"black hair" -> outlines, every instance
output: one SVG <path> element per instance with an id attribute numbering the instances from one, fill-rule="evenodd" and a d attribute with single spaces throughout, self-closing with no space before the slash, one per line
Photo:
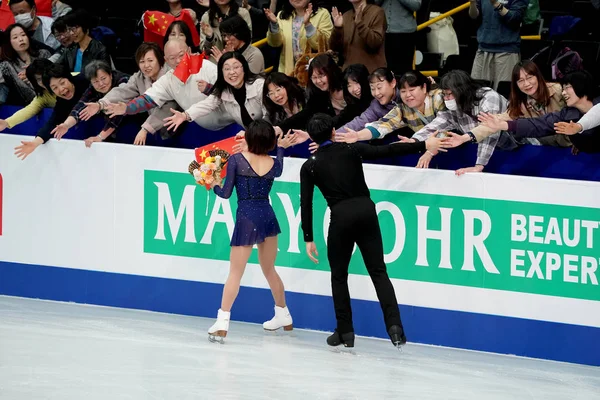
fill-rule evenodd
<path id="1" fill-rule="evenodd" d="M 373 71 L 368 77 L 369 83 L 375 83 L 383 81 L 388 81 L 386 82 L 391 83 L 397 78 L 391 69 L 384 67 L 380 67 Z"/>
<path id="2" fill-rule="evenodd" d="M 291 4 L 289 0 L 284 0 L 283 3 L 281 11 L 279 16 L 282 20 L 286 20 L 292 18 L 293 14 L 295 14 L 295 9 Z M 319 9 L 319 2 L 313 0 L 309 0 L 308 4 L 312 4 L 313 8 L 313 12 L 311 16 L 315 15 Z"/>
<path id="3" fill-rule="evenodd" d="M 180 31 L 185 35 L 186 39 L 185 41 L 188 46 L 195 52 L 196 48 L 193 41 L 192 33 L 189 27 L 185 22 L 181 21 L 174 21 L 168 27 L 163 40 L 163 48 L 169 40 L 171 33 L 175 27 L 179 27 Z"/>
<path id="4" fill-rule="evenodd" d="M 576 71 L 568 74 L 564 77 L 562 81 L 563 85 L 567 84 L 572 86 L 574 93 L 580 98 L 587 97 L 588 100 L 591 101 L 597 96 L 597 89 L 594 78 L 588 71 L 582 70 L 584 71 Z"/>
<path id="5" fill-rule="evenodd" d="M 244 75 L 244 83 L 251 83 L 255 81 L 260 75 L 253 74 L 250 70 L 248 64 L 246 60 L 242 54 L 234 51 L 235 52 L 228 52 L 222 55 L 219 60 L 217 68 L 218 68 L 218 76 L 216 81 L 210 93 L 220 98 L 221 94 L 227 89 L 231 90 L 233 88 L 225 80 L 223 69 L 225 62 L 232 58 L 238 60 L 242 64 Z"/>
<path id="6" fill-rule="evenodd" d="M 27 78 L 31 84 L 37 96 L 42 96 L 46 92 L 46 88 L 40 86 L 37 82 L 36 75 L 39 75 L 43 77 L 45 71 L 50 68 L 54 65 L 50 60 L 41 58 L 39 58 L 32 61 L 30 65 L 26 69 L 26 74 Z"/>
<path id="7" fill-rule="evenodd" d="M 308 86 L 307 88 L 309 97 L 322 95 L 321 90 L 316 87 L 312 81 L 312 76 L 314 71 L 317 70 L 327 76 L 329 87 L 329 94 L 339 90 L 343 90 L 343 75 L 340 68 L 329 54 L 319 54 L 311 62 L 308 71 Z"/>
<path id="8" fill-rule="evenodd" d="M 14 29 L 18 28 L 22 29 L 27 36 L 29 40 L 29 47 L 27 51 L 32 57 L 37 57 L 39 53 L 39 50 L 36 44 L 38 44 L 31 37 L 28 31 L 23 25 L 19 24 L 13 24 L 8 26 L 5 32 L 3 32 L 3 38 L 1 48 L 1 59 L 5 61 L 16 62 L 19 57 L 16 51 L 12 46 L 11 41 L 11 34 Z"/>
<path id="9" fill-rule="evenodd" d="M 103 71 L 109 75 L 112 75 L 113 71 L 110 65 L 106 61 L 102 60 L 93 60 L 86 66 L 84 71 L 85 77 L 89 82 L 97 76 L 99 71 Z"/>
<path id="10" fill-rule="evenodd" d="M 307 130 L 312 140 L 319 145 L 326 141 L 331 139 L 334 127 L 334 122 L 333 118 L 329 115 L 322 113 L 317 113 L 310 119 L 307 125 Z"/>
<path id="11" fill-rule="evenodd" d="M 51 79 L 68 79 L 71 83 L 75 84 L 75 79 L 68 68 L 61 64 L 54 64 L 46 69 L 43 74 L 42 79 L 44 86 L 50 91 L 51 91 L 50 87 L 50 83 Z"/>
<path id="12" fill-rule="evenodd" d="M 229 7 L 229 11 L 227 15 L 223 14 L 218 6 L 214 0 L 209 0 L 209 5 L 208 14 L 209 24 L 214 28 L 219 27 L 220 23 L 233 16 L 238 14 L 240 5 L 238 4 L 237 0 L 230 0 Z"/>
<path id="13" fill-rule="evenodd" d="M 277 138 L 273 126 L 268 121 L 260 119 L 262 120 L 256 120 L 250 123 L 245 133 L 245 139 L 248 146 L 248 152 L 258 155 L 267 155 L 270 151 L 274 149 L 277 143 Z"/>
<path id="14" fill-rule="evenodd" d="M 425 85 L 427 93 L 431 90 L 431 81 L 420 72 L 415 70 L 406 72 L 402 75 L 398 82 L 399 88 L 403 88 L 406 85 L 410 87 L 422 87 Z"/>
<path id="15" fill-rule="evenodd" d="M 52 26 L 51 30 L 53 34 L 55 33 L 59 33 L 59 34 L 67 31 L 67 25 L 65 21 L 65 16 L 63 15 L 55 20 Z"/>
<path id="16" fill-rule="evenodd" d="M 275 124 L 279 123 L 286 119 L 287 119 L 287 114 L 282 106 L 277 105 L 270 98 L 268 94 L 270 84 L 284 88 L 287 93 L 289 107 L 292 109 L 296 106 L 300 109 L 304 107 L 305 103 L 305 94 L 303 89 L 298 84 L 298 80 L 283 73 L 279 72 L 272 72 L 265 80 L 263 91 L 263 104 L 271 121 Z"/>
<path id="17" fill-rule="evenodd" d="M 81 27 L 85 34 L 89 35 L 91 30 L 97 26 L 98 20 L 88 12 L 84 9 L 79 9 L 73 10 L 63 16 L 65 25 L 69 28 Z"/>
<path id="18" fill-rule="evenodd" d="M 467 73 L 461 70 L 452 70 L 442 77 L 440 84 L 440 88 L 443 90 L 450 90 L 453 94 L 460 112 L 470 115 L 472 117 L 477 117 L 473 115 L 474 106 L 475 108 L 483 98 L 482 85 L 476 81 Z"/>
<path id="19" fill-rule="evenodd" d="M 23 2 L 26 2 L 32 9 L 36 9 L 37 8 L 36 5 L 35 0 L 11 0 L 9 6 Z"/>
<path id="20" fill-rule="evenodd" d="M 250 44 L 252 39 L 252 34 L 248 25 L 246 21 L 239 15 L 234 15 L 227 19 L 222 22 L 219 27 L 220 32 L 221 36 L 226 35 L 230 35 L 235 37 L 239 40 L 244 42 L 246 46 Z"/>
<path id="21" fill-rule="evenodd" d="M 344 97 L 347 104 L 362 104 L 368 107 L 373 98 L 371 94 L 369 83 L 369 72 L 366 66 L 362 64 L 351 64 L 344 71 L 344 85 L 343 87 Z M 349 80 L 353 80 L 359 84 L 361 88 L 361 95 L 360 99 L 357 99 L 348 92 L 348 84 Z"/>
<path id="22" fill-rule="evenodd" d="M 135 55 L 136 64 L 140 65 L 139 64 L 141 59 L 145 57 L 148 52 L 153 51 L 158 63 L 161 69 L 165 63 L 165 59 L 163 51 L 157 43 L 151 42 L 143 42 L 137 49 Z"/>

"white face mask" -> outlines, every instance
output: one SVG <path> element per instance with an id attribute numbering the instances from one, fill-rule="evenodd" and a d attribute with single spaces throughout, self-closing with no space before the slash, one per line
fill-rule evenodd
<path id="1" fill-rule="evenodd" d="M 451 99 L 453 100 L 445 100 L 444 102 L 448 110 L 455 111 L 459 108 L 458 107 L 455 99 Z"/>
<path id="2" fill-rule="evenodd" d="M 34 21 L 33 18 L 30 13 L 25 13 L 27 14 L 20 14 L 16 16 L 15 17 L 15 22 L 24 26 L 26 28 L 30 28 Z"/>

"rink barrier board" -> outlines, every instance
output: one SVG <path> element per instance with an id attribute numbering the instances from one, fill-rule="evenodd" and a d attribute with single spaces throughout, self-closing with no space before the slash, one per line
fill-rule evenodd
<path id="1" fill-rule="evenodd" d="M 11 296 L 125 308 L 212 318 L 216 317 L 223 285 L 217 284 L 63 268 L 0 262 L 0 293 Z M 600 346 L 597 346 L 600 329 L 596 328 L 482 314 L 400 305 L 401 316 L 406 329 L 408 340 L 412 342 L 545 359 L 597 366 L 600 366 Z M 335 320 L 331 297 L 291 292 L 287 292 L 287 303 L 293 315 L 295 327 L 321 331 L 333 331 Z M 242 287 L 232 310 L 232 319 L 259 324 L 272 317 L 273 303 L 270 291 L 265 289 Z M 356 333 L 362 336 L 387 338 L 380 306 L 377 302 L 352 299 L 352 304 Z M 205 340 L 206 332 L 198 331 L 198 340 Z M 393 347 L 387 341 L 381 345 Z M 356 346 L 360 352 L 360 338 Z M 323 336 L 323 348 L 327 347 Z M 263 330 L 258 324 L 256 330 Z M 234 329 L 229 334 L 236 335 Z"/>
<path id="2" fill-rule="evenodd" d="M 528 178 L 487 174 L 469 174 L 458 178 L 450 172 L 365 164 L 366 178 L 379 213 L 386 261 L 411 341 L 598 365 L 597 339 L 600 328 L 600 299 L 598 261 L 600 184 L 591 182 Z M 235 198 L 223 201 L 194 183 L 186 168 L 194 155 L 189 150 L 126 146 L 104 143 L 86 149 L 80 141 L 63 140 L 46 143 L 24 162 L 12 157 L 0 157 L 0 174 L 2 178 L 2 208 L 0 252 L 0 294 L 127 307 L 214 317 L 228 269 L 229 239 L 235 213 Z M 275 182 L 271 199 L 282 229 L 276 265 L 290 295 L 292 310 L 299 326 L 328 331 L 335 328 L 325 244 L 328 216 L 322 197 L 315 195 L 315 239 L 321 255 L 319 265 L 313 265 L 305 255 L 299 223 L 298 172 L 304 160 L 285 158 L 283 175 Z M 355 326 L 359 334 L 384 338 L 385 333 L 374 290 L 357 250 L 350 265 L 350 291 L 356 301 Z M 236 302 L 236 319 L 259 323 L 271 316 L 272 301 L 254 251 L 242 282 L 247 299 Z M 0 134 L 0 151 L 9 154 L 22 138 Z M 525 223 L 538 228 L 522 230 Z"/>

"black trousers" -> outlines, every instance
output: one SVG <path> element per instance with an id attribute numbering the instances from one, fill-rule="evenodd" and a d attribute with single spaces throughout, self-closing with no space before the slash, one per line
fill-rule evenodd
<path id="1" fill-rule="evenodd" d="M 397 302 L 393 286 L 389 278 L 384 261 L 382 237 L 374 203 L 368 196 L 345 200 L 335 205 L 332 209 L 327 242 L 328 250 L 328 258 L 331 270 L 331 278 L 332 292 L 337 322 L 337 330 L 341 333 L 353 332 L 352 314 L 348 284 L 348 268 L 355 242 L 362 255 L 367 270 L 375 287 L 382 310 L 387 330 L 393 325 L 402 326 Z"/>
<path id="2" fill-rule="evenodd" d="M 413 64 L 416 41 L 416 33 L 386 33 L 385 42 L 385 50 L 387 66 L 399 77 L 408 71 L 413 70 Z"/>

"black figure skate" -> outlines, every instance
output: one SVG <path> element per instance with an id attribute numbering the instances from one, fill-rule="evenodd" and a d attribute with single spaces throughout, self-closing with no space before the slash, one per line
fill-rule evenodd
<path id="1" fill-rule="evenodd" d="M 388 333 L 390 337 L 390 339 L 396 348 L 400 349 L 402 345 L 404 345 L 405 344 L 407 340 L 404 331 L 402 327 L 398 325 L 394 325 L 389 328 Z"/>
<path id="2" fill-rule="evenodd" d="M 327 338 L 327 344 L 334 347 L 342 345 L 347 348 L 353 348 L 354 346 L 355 335 L 354 332 L 350 332 L 341 334 L 335 329 L 334 333 Z"/>

